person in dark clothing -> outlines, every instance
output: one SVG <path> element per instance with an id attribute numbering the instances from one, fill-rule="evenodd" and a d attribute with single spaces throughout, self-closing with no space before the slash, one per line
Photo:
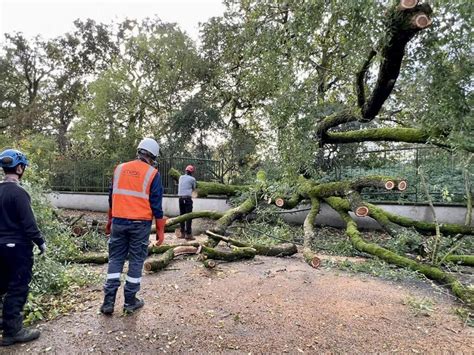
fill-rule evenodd
<path id="1" fill-rule="evenodd" d="M 46 249 L 46 245 L 37 226 L 31 206 L 30 196 L 20 185 L 20 181 L 28 163 L 26 156 L 22 153 L 13 149 L 8 149 L 0 153 L 0 165 L 3 169 L 5 174 L 4 180 L 0 185 L 0 307 L 2 314 L 0 321 L 0 326 L 3 330 L 3 337 L 0 345 L 5 346 L 20 342 L 27 342 L 37 339 L 40 335 L 40 331 L 36 329 L 29 329 L 23 328 L 23 317 L 21 313 L 26 302 L 29 290 L 29 284 L 32 277 L 33 255 L 33 243 L 37 245 L 42 255 Z"/>
<path id="2" fill-rule="evenodd" d="M 192 212 L 193 210 L 192 192 L 196 189 L 196 179 L 192 175 L 194 174 L 195 170 L 194 166 L 188 165 L 185 170 L 185 174 L 180 176 L 178 185 L 179 207 L 180 211 L 180 215 Z M 188 240 L 192 240 L 196 239 L 192 235 L 192 219 L 180 223 L 180 232 L 177 238 L 184 238 Z"/>

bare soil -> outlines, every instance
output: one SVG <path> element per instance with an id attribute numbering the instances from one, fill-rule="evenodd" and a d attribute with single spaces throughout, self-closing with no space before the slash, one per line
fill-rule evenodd
<path id="1" fill-rule="evenodd" d="M 474 353 L 474 329 L 465 326 L 452 310 L 459 306 L 452 297 L 423 281 L 392 282 L 359 274 L 351 274 L 332 269 L 311 269 L 299 255 L 288 258 L 275 258 L 258 256 L 250 261 L 219 264 L 215 269 L 209 271 L 191 257 L 174 260 L 167 269 L 158 273 L 144 275 L 140 294 L 146 302 L 145 307 L 132 315 L 124 316 L 121 309 L 123 302 L 122 293 L 118 298 L 114 315 L 110 317 L 104 316 L 98 312 L 102 299 L 101 287 L 97 287 L 79 291 L 89 294 L 80 311 L 37 326 L 43 331 L 40 339 L 31 343 L 0 349 L 0 354 L 11 354 L 52 352 L 61 354 L 80 353 L 237 353 L 293 353 L 372 353 L 389 352 L 412 353 Z M 422 301 L 428 299 L 434 302 L 434 310 L 417 314 L 407 300 Z M 167 242 L 176 242 L 173 235 L 167 234 Z M 97 270 L 105 274 L 105 266 L 95 266 Z"/>

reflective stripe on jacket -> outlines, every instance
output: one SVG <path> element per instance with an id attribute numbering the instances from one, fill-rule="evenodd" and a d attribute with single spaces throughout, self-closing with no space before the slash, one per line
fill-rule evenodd
<path id="1" fill-rule="evenodd" d="M 117 166 L 114 172 L 112 195 L 112 217 L 117 218 L 121 218 L 135 220 L 153 220 L 153 215 L 149 200 L 150 189 L 151 183 L 158 171 L 151 166 L 139 160 L 124 163 Z"/>

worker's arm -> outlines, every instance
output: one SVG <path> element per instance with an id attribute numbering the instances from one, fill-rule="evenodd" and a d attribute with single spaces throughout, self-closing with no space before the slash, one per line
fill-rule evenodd
<path id="1" fill-rule="evenodd" d="M 26 191 L 22 190 L 17 195 L 14 201 L 17 215 L 19 218 L 19 222 L 22 226 L 23 232 L 26 237 L 34 242 L 38 247 L 43 246 L 45 242 L 37 226 L 36 220 L 33 212 L 31 206 L 31 199 L 29 195 Z"/>
<path id="2" fill-rule="evenodd" d="M 152 181 L 150 189 L 150 195 L 149 199 L 151 208 L 154 216 L 157 220 L 163 218 L 162 202 L 163 196 L 163 188 L 160 174 L 158 172 Z"/>

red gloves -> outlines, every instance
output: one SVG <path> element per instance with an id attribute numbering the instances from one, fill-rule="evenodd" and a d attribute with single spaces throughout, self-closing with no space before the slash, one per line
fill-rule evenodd
<path id="1" fill-rule="evenodd" d="M 165 234 L 166 217 L 161 218 L 163 219 L 157 219 L 155 220 L 156 228 L 156 240 L 155 245 L 159 246 L 160 245 L 164 242 L 164 236 L 165 238 L 164 232 Z"/>
<path id="2" fill-rule="evenodd" d="M 108 211 L 108 221 L 105 230 L 106 235 L 110 235 L 111 233 L 112 217 L 112 212 L 110 208 Z"/>

